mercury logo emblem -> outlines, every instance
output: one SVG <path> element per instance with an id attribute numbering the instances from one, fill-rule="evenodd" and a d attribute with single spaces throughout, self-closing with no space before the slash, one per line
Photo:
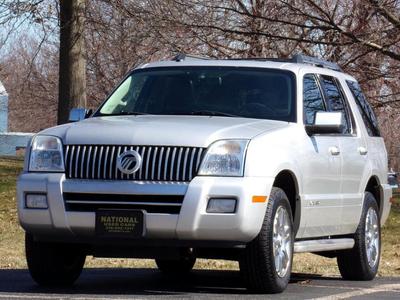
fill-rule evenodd
<path id="1" fill-rule="evenodd" d="M 140 168 L 142 160 L 141 156 L 135 151 L 134 150 L 130 150 L 124 152 L 118 156 L 117 161 L 117 167 L 122 173 L 127 174 L 132 174 L 136 172 Z"/>

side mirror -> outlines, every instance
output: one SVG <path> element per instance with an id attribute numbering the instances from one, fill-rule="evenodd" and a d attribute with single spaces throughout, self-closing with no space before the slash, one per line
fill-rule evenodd
<path id="1" fill-rule="evenodd" d="M 306 125 L 305 128 L 308 135 L 311 136 L 315 134 L 335 134 L 343 132 L 343 116 L 342 112 L 324 112 L 320 111 L 316 112 L 315 116 L 314 125 Z"/>
<path id="2" fill-rule="evenodd" d="M 90 109 L 78 108 L 74 108 L 70 111 L 69 118 L 69 122 L 77 122 L 87 118 L 92 114 L 92 110 Z"/>

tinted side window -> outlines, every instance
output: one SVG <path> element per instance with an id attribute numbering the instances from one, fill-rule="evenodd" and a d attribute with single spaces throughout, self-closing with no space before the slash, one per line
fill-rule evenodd
<path id="1" fill-rule="evenodd" d="M 359 110 L 368 133 L 371 136 L 380 136 L 380 131 L 378 125 L 377 119 L 373 110 L 366 98 L 362 92 L 360 87 L 358 83 L 353 81 L 346 81 L 346 82 L 352 93 L 356 101 Z"/>
<path id="2" fill-rule="evenodd" d="M 335 78 L 329 76 L 321 75 L 321 79 L 323 86 L 329 111 L 342 112 L 344 117 L 344 126 L 343 133 L 351 133 L 351 128 L 349 116 L 347 112 L 345 101 L 342 93 Z"/>
<path id="3" fill-rule="evenodd" d="M 325 111 L 325 107 L 322 94 L 318 85 L 316 78 L 313 74 L 308 74 L 304 76 L 303 83 L 303 94 L 304 118 L 305 124 L 314 124 L 315 113 L 318 111 Z"/>

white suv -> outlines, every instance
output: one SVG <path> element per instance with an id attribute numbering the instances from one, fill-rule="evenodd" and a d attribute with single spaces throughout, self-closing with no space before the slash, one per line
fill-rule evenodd
<path id="1" fill-rule="evenodd" d="M 238 260 L 247 287 L 253 291 L 274 293 L 284 291 L 291 274 L 293 253 L 310 252 L 336 258 L 343 278 L 355 280 L 372 280 L 377 272 L 381 250 L 380 228 L 389 215 L 391 190 L 387 182 L 387 155 L 374 114 L 354 78 L 342 72 L 335 64 L 302 56 L 287 60 L 212 60 L 179 55 L 173 60 L 146 64 L 132 71 L 111 94 L 98 110 L 84 120 L 44 130 L 35 136 L 28 147 L 24 170 L 18 181 L 18 203 L 20 223 L 26 232 L 26 252 L 29 269 L 34 280 L 42 285 L 71 284 L 77 279 L 83 267 L 86 255 L 110 257 L 154 258 L 160 270 L 167 273 L 183 273 L 191 270 L 197 258 L 216 258 Z M 70 118 L 75 121 L 85 118 L 85 110 L 73 110 Z"/>

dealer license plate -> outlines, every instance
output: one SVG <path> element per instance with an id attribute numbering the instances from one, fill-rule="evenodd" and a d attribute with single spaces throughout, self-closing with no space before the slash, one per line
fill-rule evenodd
<path id="1" fill-rule="evenodd" d="M 95 227 L 97 235 L 115 237 L 124 237 L 139 238 L 144 236 L 144 231 L 145 227 L 144 222 L 144 215 L 143 211 L 139 210 L 98 210 L 96 213 L 96 223 Z"/>

